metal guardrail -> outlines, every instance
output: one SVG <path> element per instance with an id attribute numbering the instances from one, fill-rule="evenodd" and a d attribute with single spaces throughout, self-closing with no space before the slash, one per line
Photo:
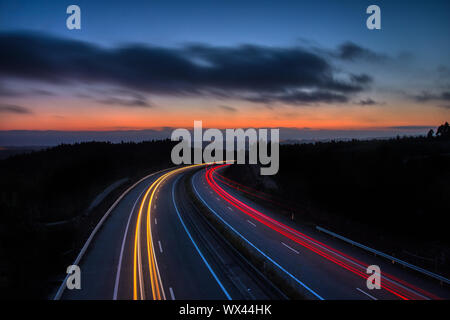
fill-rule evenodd
<path id="1" fill-rule="evenodd" d="M 388 259 L 396 262 L 404 266 L 421 273 L 434 278 L 438 280 L 447 284 L 450 284 L 450 280 L 442 276 L 432 272 L 399 259 L 392 256 L 371 248 L 354 241 L 323 228 L 319 226 L 316 226 L 316 229 L 320 231 L 328 234 L 334 237 L 349 243 L 353 245 Z"/>

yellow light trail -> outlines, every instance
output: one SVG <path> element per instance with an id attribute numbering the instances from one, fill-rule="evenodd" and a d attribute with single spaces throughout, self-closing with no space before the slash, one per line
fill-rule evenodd
<path id="1" fill-rule="evenodd" d="M 136 300 L 138 299 L 137 288 L 137 273 L 139 270 L 139 281 L 140 295 L 140 299 L 145 299 L 143 277 L 142 269 L 141 248 L 140 234 L 141 220 L 142 213 L 147 197 L 150 192 L 158 183 L 162 179 L 168 174 L 166 173 L 153 182 L 147 190 L 144 196 L 139 209 L 137 220 L 136 231 L 135 235 L 134 256 L 133 281 L 133 299 Z M 152 293 L 154 290 L 154 286 L 153 273 L 151 268 L 150 270 L 150 276 L 152 284 Z M 149 206 L 151 205 L 149 202 Z"/>
<path id="2" fill-rule="evenodd" d="M 206 165 L 211 163 L 206 163 L 204 164 L 197 164 L 175 169 L 163 175 L 153 182 L 147 190 L 142 200 L 138 213 L 135 237 L 134 250 L 133 282 L 133 299 L 138 300 L 138 271 L 139 273 L 139 277 L 140 299 L 145 299 L 144 286 L 144 280 L 142 270 L 142 264 L 140 240 L 140 229 L 142 213 L 146 199 L 152 190 L 148 205 L 147 214 L 147 233 L 147 251 L 149 267 L 150 278 L 152 290 L 152 296 L 154 300 L 158 300 L 165 299 L 165 294 L 163 288 L 154 250 L 150 221 L 152 202 L 157 189 L 166 179 L 177 172 L 198 166 Z"/>
<path id="3" fill-rule="evenodd" d="M 146 199 L 150 191 L 154 184 L 152 184 L 147 190 L 142 200 L 138 214 L 136 226 L 135 238 L 134 247 L 133 270 L 133 299 L 136 300 L 138 299 L 137 286 L 137 274 L 138 270 L 137 269 L 139 265 L 139 281 L 140 293 L 141 299 L 144 299 L 143 288 L 143 281 L 141 264 L 140 235 L 141 216 L 143 207 Z M 138 261 L 139 258 L 139 263 Z"/>

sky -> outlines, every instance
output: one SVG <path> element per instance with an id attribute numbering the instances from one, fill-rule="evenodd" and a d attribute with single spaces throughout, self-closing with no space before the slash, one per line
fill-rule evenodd
<path id="1" fill-rule="evenodd" d="M 265 127 L 282 128 L 290 134 L 284 138 L 311 138 L 348 136 L 361 137 L 424 133 L 450 119 L 450 1 L 328 1 L 255 1 L 251 0 L 185 1 L 124 1 L 0 0 L 0 138 L 0 145 L 12 145 L 19 139 L 22 144 L 55 143 L 72 132 L 83 132 L 82 139 L 99 136 L 98 132 L 126 133 L 141 130 L 147 136 L 160 135 L 171 128 L 192 127 L 194 120 L 202 120 L 204 127 L 227 128 Z M 76 3 L 81 9 L 81 30 L 69 30 L 66 26 L 66 7 Z M 369 30 L 366 26 L 366 8 L 373 3 L 381 8 L 381 30 Z M 35 137 L 49 131 L 58 132 L 50 139 L 32 141 Z"/>

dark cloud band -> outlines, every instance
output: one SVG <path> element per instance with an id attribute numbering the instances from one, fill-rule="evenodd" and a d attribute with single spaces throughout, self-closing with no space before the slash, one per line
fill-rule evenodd
<path id="1" fill-rule="evenodd" d="M 3 78 L 12 77 L 60 84 L 78 82 L 89 84 L 99 83 L 117 85 L 144 93 L 165 94 L 182 96 L 191 95 L 209 95 L 242 99 L 257 102 L 280 102 L 293 104 L 316 103 L 338 103 L 348 101 L 350 95 L 363 91 L 372 79 L 367 75 L 351 75 L 344 79 L 325 57 L 299 47 L 279 48 L 245 45 L 234 47 L 215 47 L 203 45 L 187 46 L 179 48 L 168 48 L 152 46 L 132 45 L 114 48 L 105 48 L 81 41 L 57 38 L 45 34 L 27 33 L 0 33 L 0 73 Z M 146 101 L 139 101 L 143 106 Z"/>
<path id="2" fill-rule="evenodd" d="M 24 107 L 16 105 L 0 104 L 0 113 L 4 113 L 21 114 L 31 114 L 32 112 L 28 109 Z"/>

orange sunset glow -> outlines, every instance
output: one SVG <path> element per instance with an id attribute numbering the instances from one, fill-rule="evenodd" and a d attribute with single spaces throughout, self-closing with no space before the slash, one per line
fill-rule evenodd
<path id="1" fill-rule="evenodd" d="M 350 129 L 383 128 L 392 126 L 437 125 L 450 114 L 448 109 L 423 106 L 412 106 L 406 103 L 396 102 L 395 109 L 388 105 L 371 107 L 348 105 L 350 106 L 313 106 L 295 107 L 283 105 L 273 108 L 236 102 L 237 109 L 231 112 L 220 107 L 220 102 L 212 101 L 210 105 L 195 100 L 196 106 L 183 106 L 181 102 L 166 102 L 175 106 L 167 107 L 135 108 L 117 106 L 109 107 L 93 103 L 88 105 L 77 101 L 44 101 L 34 105 L 39 112 L 22 115 L 7 114 L 3 116 L 0 122 L 0 130 L 88 130 L 136 130 L 152 128 L 171 127 L 191 128 L 194 120 L 202 120 L 204 127 L 226 128 L 267 127 L 291 127 L 319 129 Z M 65 104 L 66 108 L 60 108 L 59 104 Z"/>

